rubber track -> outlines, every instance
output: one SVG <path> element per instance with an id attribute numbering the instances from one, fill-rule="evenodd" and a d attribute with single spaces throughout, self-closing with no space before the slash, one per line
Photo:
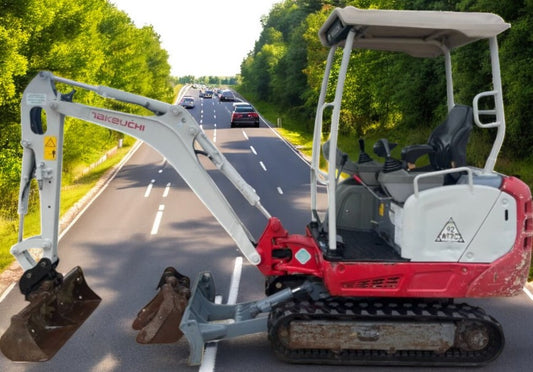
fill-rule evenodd
<path id="1" fill-rule="evenodd" d="M 292 363 L 350 365 L 451 366 L 482 366 L 496 359 L 503 349 L 505 341 L 501 325 L 481 308 L 468 305 L 434 301 L 407 301 L 391 302 L 391 299 L 371 299 L 357 300 L 341 298 L 332 298 L 325 301 L 293 300 L 277 306 L 270 314 L 269 323 L 269 339 L 276 355 L 282 360 Z M 466 351 L 453 347 L 441 354 L 433 351 L 403 350 L 392 352 L 386 350 L 357 350 L 289 349 L 278 336 L 278 329 L 294 320 L 313 320 L 340 320 L 414 322 L 473 322 L 485 324 L 489 330 L 489 343 L 484 349 L 477 351 Z"/>

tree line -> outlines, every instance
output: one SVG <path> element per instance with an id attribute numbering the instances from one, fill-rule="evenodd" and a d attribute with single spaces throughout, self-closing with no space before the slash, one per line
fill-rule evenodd
<path id="1" fill-rule="evenodd" d="M 241 65 L 241 90 L 252 97 L 278 105 L 281 109 L 302 117 L 302 130 L 308 130 L 313 121 L 328 50 L 320 44 L 317 35 L 319 29 L 334 8 L 351 5 L 359 8 L 488 12 L 496 13 L 512 26 L 498 37 L 506 114 L 507 130 L 503 156 L 510 158 L 528 159 L 533 148 L 533 138 L 530 134 L 530 107 L 533 100 L 533 41 L 530 27 L 533 22 L 533 0 L 405 0 L 284 0 L 275 5 L 262 20 L 263 29 L 259 38 Z M 427 59 L 416 59 L 403 54 L 374 51 L 360 51 L 352 54 L 345 90 L 341 112 L 342 134 L 360 137 L 373 130 L 382 130 L 398 127 L 416 131 L 434 127 L 443 120 L 446 110 L 446 95 L 443 58 Z M 491 89 L 491 73 L 487 44 L 475 43 L 453 52 L 453 65 L 456 102 L 471 105 L 474 94 Z M 482 131 L 479 135 L 489 149 L 492 139 L 490 131 Z M 332 70 L 339 69 L 340 53 Z"/>
<path id="2" fill-rule="evenodd" d="M 177 84 L 191 84 L 195 83 L 198 84 L 202 84 L 212 86 L 233 85 L 237 85 L 237 76 L 223 76 L 225 77 L 217 76 L 203 76 L 197 77 L 192 75 L 180 76 L 182 77 L 175 78 Z"/>
<path id="3" fill-rule="evenodd" d="M 105 85 L 168 102 L 172 99 L 172 84 L 188 81 L 193 77 L 171 78 L 167 52 L 161 48 L 159 36 L 151 26 L 137 28 L 130 18 L 107 0 L 0 0 L 0 190 L 0 218 L 15 217 L 21 159 L 19 107 L 23 89 L 39 70 L 49 70 L 60 76 L 96 85 Z M 530 134 L 529 108 L 533 99 L 533 43 L 530 27 L 533 22 L 533 0 L 282 0 L 261 20 L 263 28 L 259 38 L 241 64 L 241 75 L 225 79 L 205 75 L 200 80 L 207 84 L 239 83 L 242 90 L 258 99 L 274 103 L 284 110 L 302 118 L 302 130 L 311 130 L 327 53 L 317 38 L 318 30 L 334 8 L 352 5 L 361 8 L 411 9 L 493 12 L 500 15 L 513 26 L 498 37 L 508 130 L 504 149 L 506 157 L 524 159 L 531 157 L 533 138 Z M 343 135 L 356 137 L 365 136 L 369 131 L 397 127 L 408 128 L 414 132 L 435 126 L 442 118 L 446 110 L 444 65 L 441 59 L 416 59 L 400 54 L 361 51 L 352 55 L 345 91 L 357 93 L 345 95 L 341 115 Z M 81 163 L 89 163 L 99 157 L 101 150 L 112 146 L 121 134 L 70 118 L 65 125 L 64 171 L 67 175 Z M 474 44 L 454 52 L 454 77 L 456 102 L 470 104 L 475 93 L 490 89 L 490 70 L 486 47 Z M 100 105 L 100 98 L 79 92 L 83 99 Z M 482 131 L 481 136 L 490 144 L 490 131 Z M 114 102 L 112 108 L 135 110 Z M 341 63 L 337 59 L 334 69 Z"/>
<path id="4" fill-rule="evenodd" d="M 0 218 L 11 219 L 16 215 L 21 156 L 20 135 L 20 103 L 23 90 L 32 78 L 41 70 L 49 70 L 59 76 L 96 85 L 104 85 L 169 102 L 173 94 L 167 52 L 161 48 L 159 36 L 151 26 L 137 28 L 128 16 L 106 0 L 1 0 L 0 16 Z M 73 119 L 67 119 L 65 126 L 64 172 L 67 176 L 80 163 L 88 164 L 101 156 L 102 152 L 116 144 L 121 134 Z M 75 97 L 81 96 L 95 104 L 102 99 L 85 92 L 78 92 Z M 117 108 L 121 105 L 115 102 L 111 108 Z M 135 108 L 121 107 L 132 112 Z"/>

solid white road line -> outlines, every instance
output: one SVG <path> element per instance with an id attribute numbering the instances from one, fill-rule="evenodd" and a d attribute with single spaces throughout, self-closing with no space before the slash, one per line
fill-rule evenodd
<path id="1" fill-rule="evenodd" d="M 4 300 L 14 287 L 15 286 L 17 282 L 14 281 L 8 286 L 0 296 L 0 303 Z"/>
<path id="2" fill-rule="evenodd" d="M 139 140 L 134 144 L 129 152 L 124 157 L 116 166 L 104 184 L 90 199 L 81 210 L 76 215 L 68 225 L 64 229 L 58 236 L 58 243 L 63 237 L 92 204 L 107 187 L 115 177 L 122 168 L 126 162 L 130 160 L 135 153 L 141 146 L 143 142 Z M 16 282 L 13 282 L 2 294 L 0 298 L 0 302 L 2 302 L 15 286 Z"/>
<path id="3" fill-rule="evenodd" d="M 75 218 L 71 222 L 60 234 L 58 238 L 58 243 L 62 238 L 85 212 L 89 207 L 107 187 L 115 177 L 117 173 L 121 170 L 125 163 L 130 160 L 130 159 L 138 149 L 139 149 L 143 142 L 139 140 L 132 146 L 132 149 L 128 153 L 117 165 L 113 172 L 100 189 L 90 200 L 79 213 L 77 213 Z"/>
<path id="4" fill-rule="evenodd" d="M 524 286 L 523 290 L 529 298 L 533 301 L 533 295 L 529 289 L 525 287 Z"/>

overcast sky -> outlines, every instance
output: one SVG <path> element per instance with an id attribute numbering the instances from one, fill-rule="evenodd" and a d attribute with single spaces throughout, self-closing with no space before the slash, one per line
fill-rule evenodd
<path id="1" fill-rule="evenodd" d="M 253 48 L 255 42 L 259 37 L 261 30 L 260 17 L 268 14 L 273 5 L 283 0 L 110 0 L 119 9 L 127 13 L 137 26 L 152 25 L 161 38 L 162 47 L 168 51 L 172 76 L 194 75 L 198 76 L 232 76 L 240 72 L 240 63 Z"/>

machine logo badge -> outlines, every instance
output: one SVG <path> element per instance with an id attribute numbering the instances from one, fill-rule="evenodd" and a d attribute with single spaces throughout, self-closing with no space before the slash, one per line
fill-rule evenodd
<path id="1" fill-rule="evenodd" d="M 464 243 L 464 240 L 455 223 L 451 217 L 450 217 L 434 242 L 451 242 Z"/>
<path id="2" fill-rule="evenodd" d="M 304 265 L 311 259 L 311 255 L 310 254 L 306 249 L 302 248 L 295 254 L 295 258 L 303 265 Z"/>

